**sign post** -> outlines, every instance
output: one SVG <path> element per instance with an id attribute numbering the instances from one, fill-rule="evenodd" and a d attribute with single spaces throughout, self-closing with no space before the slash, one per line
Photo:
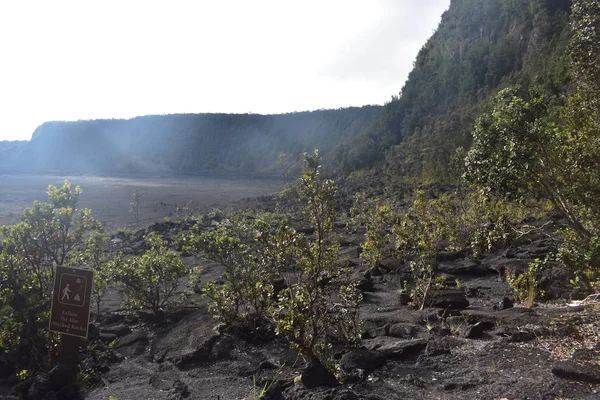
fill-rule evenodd
<path id="1" fill-rule="evenodd" d="M 90 308 L 94 271 L 80 268 L 57 266 L 55 272 L 49 328 L 51 332 L 61 333 L 61 346 L 59 358 L 59 363 L 69 367 L 71 381 L 75 381 L 79 359 L 79 345 L 82 337 L 87 339 L 90 313 Z"/>

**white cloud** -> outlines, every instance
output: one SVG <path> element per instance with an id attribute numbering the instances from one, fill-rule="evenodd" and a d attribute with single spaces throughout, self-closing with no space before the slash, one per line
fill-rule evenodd
<path id="1" fill-rule="evenodd" d="M 229 0 L 215 1 L 57 1 L 0 2 L 0 139 L 29 138 L 36 126 L 47 120 L 132 117 L 136 115 L 185 112 L 248 112 L 269 113 L 381 103 L 400 90 L 418 50 L 432 33 L 449 0 L 412 1 L 406 0 L 354 1 L 350 0 L 258 1 Z"/>

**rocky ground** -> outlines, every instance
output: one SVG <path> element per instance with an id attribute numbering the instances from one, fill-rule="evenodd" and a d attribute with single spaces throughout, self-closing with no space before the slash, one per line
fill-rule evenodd
<path id="1" fill-rule="evenodd" d="M 360 281 L 365 296 L 360 315 L 364 322 L 363 342 L 359 350 L 338 350 L 336 360 L 345 376 L 343 383 L 319 387 L 323 375 L 316 371 L 299 380 L 306 364 L 284 341 L 265 328 L 261 340 L 250 340 L 234 330 L 218 327 L 207 309 L 205 301 L 197 295 L 188 307 L 159 320 L 144 312 L 130 313 L 120 310 L 114 293 L 97 319 L 91 337 L 95 349 L 82 351 L 82 364 L 93 371 L 82 393 L 86 399 L 196 399 L 217 400 L 252 399 L 509 399 L 600 399 L 600 339 L 599 310 L 591 306 L 569 307 L 567 303 L 574 290 L 557 283 L 561 271 L 549 271 L 544 279 L 547 296 L 554 299 L 530 309 L 512 302 L 512 294 L 503 277 L 504 270 L 523 270 L 531 260 L 550 251 L 557 244 L 551 236 L 542 232 L 480 260 L 476 260 L 461 252 L 439 252 L 434 268 L 445 276 L 449 288 L 438 292 L 431 306 L 420 311 L 403 304 L 398 289 L 410 272 L 407 262 L 389 258 L 374 268 L 364 267 L 358 257 L 364 232 L 347 233 L 340 222 L 337 232 L 346 238 L 341 257 L 354 268 L 354 277 Z M 59 385 L 50 376 L 41 374 L 14 389 L 15 378 L 4 380 L 5 393 L 13 391 L 28 399 L 68 399 L 55 394 Z M 143 251 L 142 234 L 153 230 L 171 238 L 192 224 L 169 222 L 155 224 L 131 238 L 113 236 L 112 246 L 134 253 Z M 222 271 L 218 264 L 186 256 L 186 265 L 204 264 L 202 282 L 220 278 Z M 206 230 L 214 225 L 209 217 L 205 222 Z"/>

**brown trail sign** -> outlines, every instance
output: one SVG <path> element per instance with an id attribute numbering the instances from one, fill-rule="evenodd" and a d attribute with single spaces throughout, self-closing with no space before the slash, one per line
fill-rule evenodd
<path id="1" fill-rule="evenodd" d="M 61 343 L 59 363 L 65 365 L 69 368 L 69 380 L 75 383 L 79 360 L 79 346 L 82 338 L 87 338 L 89 322 L 91 297 L 94 271 L 85 269 L 57 266 L 55 272 L 49 328 L 52 332 L 61 333 Z"/>
<path id="2" fill-rule="evenodd" d="M 54 332 L 85 338 L 87 338 L 90 312 L 90 303 L 93 281 L 94 271 L 85 269 L 57 266 L 56 269 L 50 319 L 50 324 L 49 329 Z"/>

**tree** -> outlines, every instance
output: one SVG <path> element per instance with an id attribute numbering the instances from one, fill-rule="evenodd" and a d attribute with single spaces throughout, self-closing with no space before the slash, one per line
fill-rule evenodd
<path id="1" fill-rule="evenodd" d="M 541 198 L 549 200 L 554 208 L 563 215 L 573 229 L 583 238 L 589 238 L 591 233 L 582 220 L 582 207 L 586 207 L 583 201 L 587 194 L 589 184 L 590 174 L 596 174 L 590 168 L 593 164 L 600 166 L 597 159 L 586 166 L 576 162 L 583 155 L 577 153 L 579 132 L 567 130 L 548 120 L 547 100 L 543 97 L 535 94 L 523 96 L 519 92 L 519 88 L 509 88 L 500 92 L 495 99 L 492 112 L 484 114 L 478 118 L 473 133 L 473 145 L 466 158 L 467 178 L 486 193 L 493 193 L 505 198 L 520 200 L 527 198 Z"/>
<path id="2" fill-rule="evenodd" d="M 585 252 L 585 265 L 574 266 L 575 270 L 590 267 L 597 270 L 600 264 L 600 204 L 597 199 L 600 195 L 600 106 L 600 68 L 598 64 L 600 49 L 600 6 L 597 0 L 575 0 L 572 6 L 571 26 L 573 35 L 569 46 L 573 87 L 565 103 L 557 112 L 552 108 L 550 99 L 533 91 L 526 92 L 517 88 L 504 89 L 496 96 L 492 111 L 485 113 L 478 118 L 473 131 L 473 145 L 466 158 L 467 178 L 485 192 L 498 194 L 503 197 L 522 200 L 526 198 L 544 199 L 550 202 L 552 208 L 563 216 L 569 227 L 563 232 L 569 249 L 563 253 L 572 255 Z"/>
<path id="3" fill-rule="evenodd" d="M 600 2 L 597 0 L 573 0 L 571 10 L 571 30 L 573 34 L 569 47 L 569 52 L 571 60 L 571 70 L 578 93 L 583 95 L 591 102 L 595 103 L 597 113 L 600 100 L 597 95 L 600 93 L 600 54 L 599 50 L 600 36 Z"/>

